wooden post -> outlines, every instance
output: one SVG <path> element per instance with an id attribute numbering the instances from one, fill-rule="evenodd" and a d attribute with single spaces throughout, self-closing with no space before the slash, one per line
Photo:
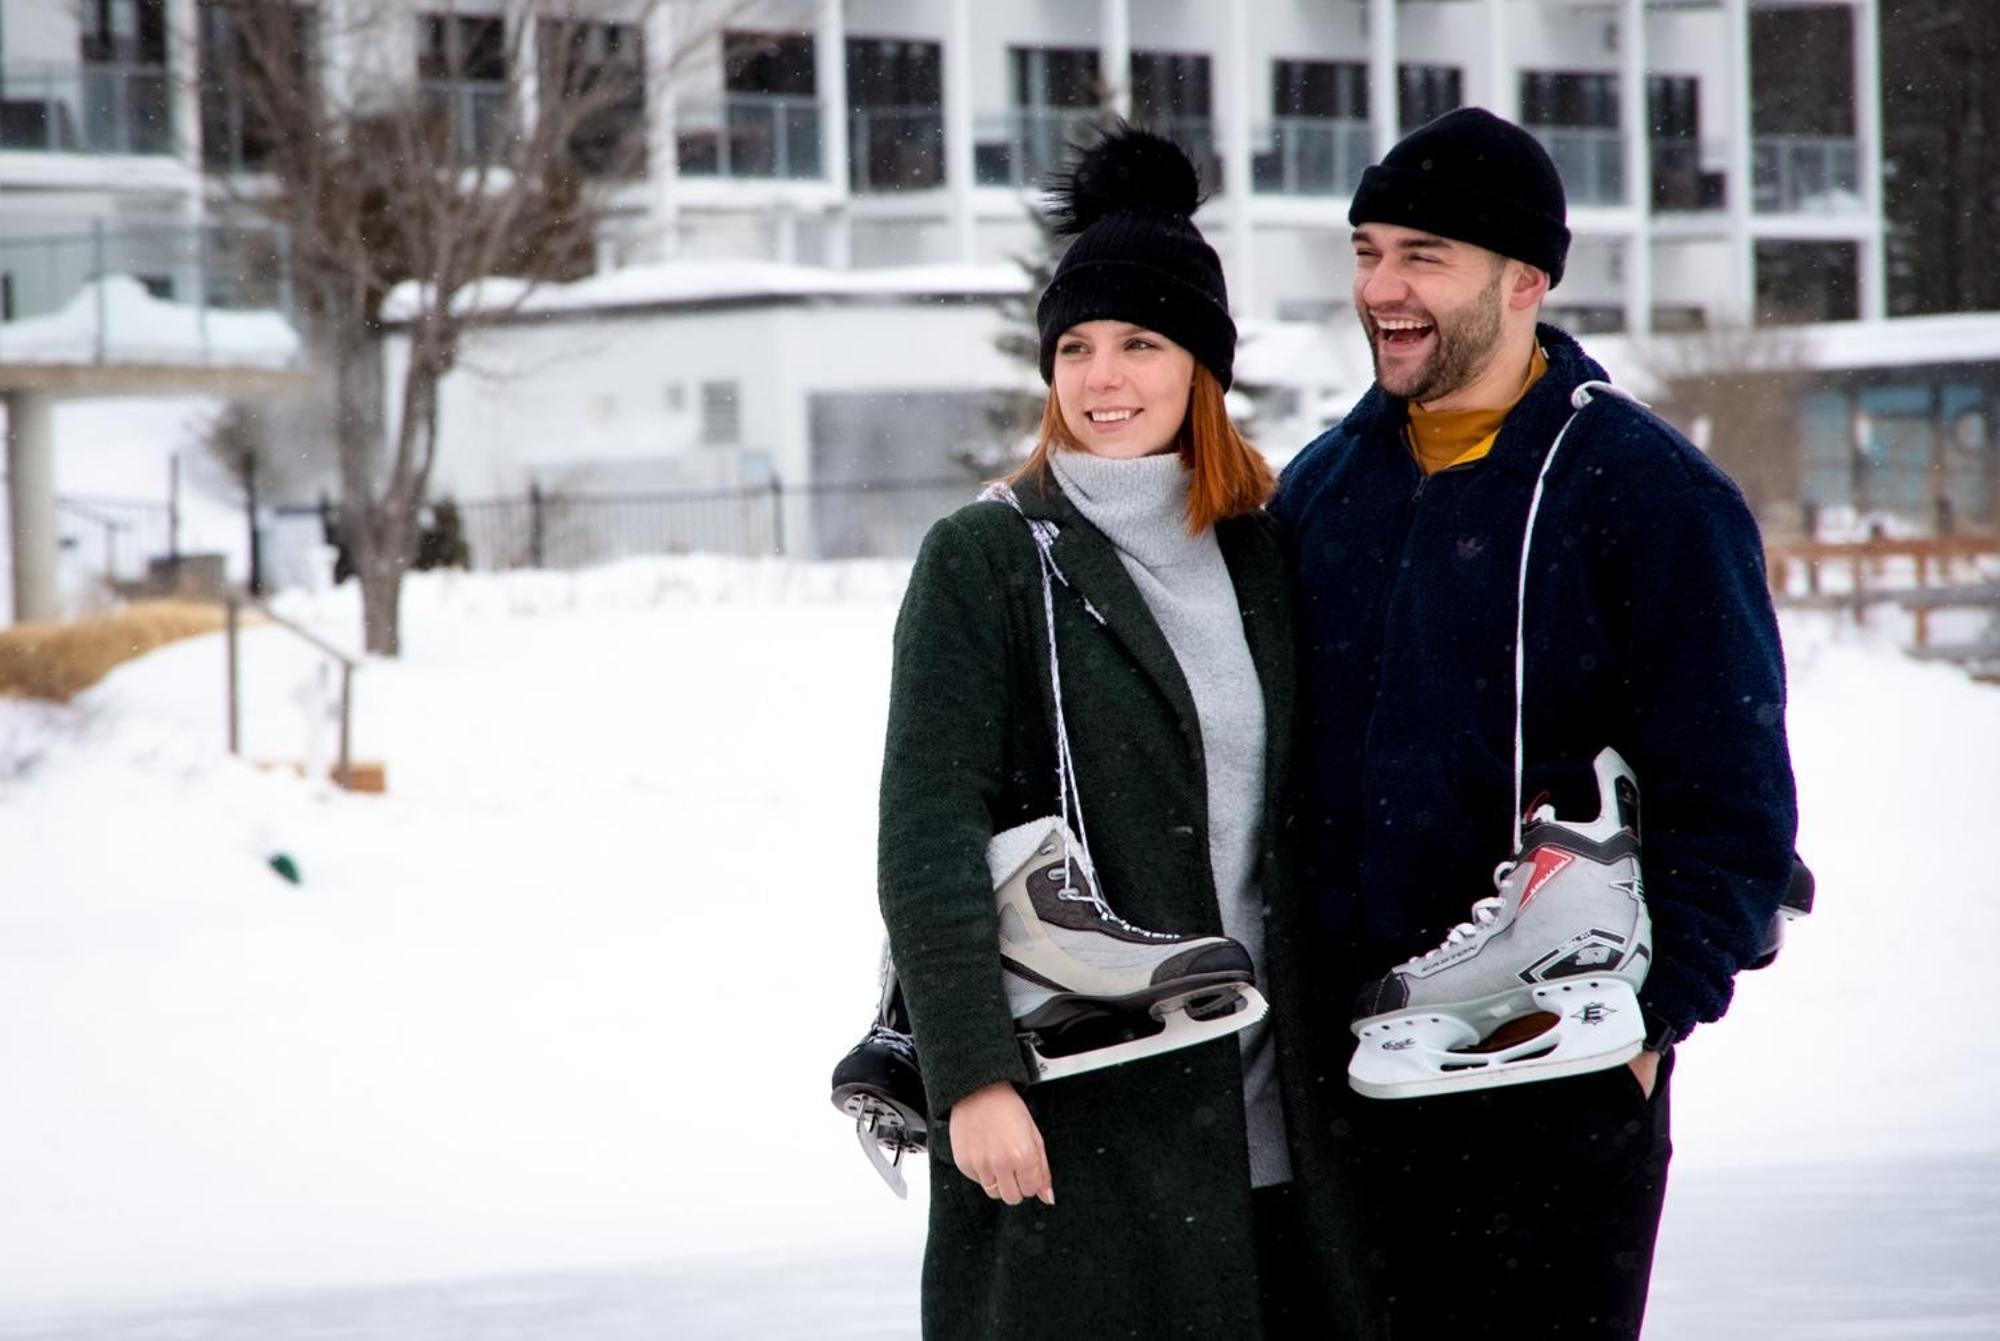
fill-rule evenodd
<path id="1" fill-rule="evenodd" d="M 773 545 L 774 553 L 782 557 L 786 553 L 784 518 L 784 495 L 780 477 L 774 470 L 770 476 L 769 485 L 771 505 Z"/>
<path id="2" fill-rule="evenodd" d="M 240 707 L 238 641 L 240 603 L 232 592 L 226 600 L 226 629 L 227 732 L 229 754 L 240 755 Z"/>
<path id="3" fill-rule="evenodd" d="M 336 779 L 343 786 L 348 785 L 351 765 L 351 713 L 353 666 L 351 662 L 341 661 L 340 713 L 339 740 Z"/>

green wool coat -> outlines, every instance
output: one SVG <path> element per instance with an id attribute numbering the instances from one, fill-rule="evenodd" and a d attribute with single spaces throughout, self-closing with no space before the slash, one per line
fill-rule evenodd
<path id="1" fill-rule="evenodd" d="M 1028 1082 L 1003 991 L 992 888 L 983 853 L 992 834 L 1057 810 L 1045 615 L 1035 545 L 1021 516 L 1001 502 L 971 504 L 932 527 L 916 561 L 896 629 L 888 736 L 881 788 L 879 892 L 933 1114 L 931 1206 L 922 1290 L 926 1338 L 1252 1338 L 1261 1336 L 1239 1050 L 1233 1038 L 1027 1088 L 1025 1098 L 1046 1142 L 1057 1204 L 1005 1207 L 955 1170 L 947 1115 L 954 1102 L 992 1081 Z M 1050 481 L 1019 489 L 1025 513 L 1057 524 L 1055 613 L 1065 709 L 1091 847 L 1106 898 L 1121 916 L 1143 928 L 1188 933 L 1222 932 L 1207 843 L 1205 770 L 1197 711 L 1175 657 L 1114 549 Z M 1258 881 L 1267 903 L 1269 979 L 1297 1180 L 1312 1220 L 1317 1281 L 1293 1285 L 1324 1303 L 1329 1321 L 1314 1336 L 1365 1333 L 1336 1166 L 1313 1147 L 1309 1120 L 1291 1114 L 1290 1096 L 1311 1086 L 1293 1039 L 1303 1028 L 1345 1028 L 1345 1020 L 1302 1020 L 1295 911 L 1278 842 L 1294 694 L 1290 611 L 1274 524 L 1260 513 L 1216 527 L 1264 694 L 1268 727 L 1265 820 Z"/>

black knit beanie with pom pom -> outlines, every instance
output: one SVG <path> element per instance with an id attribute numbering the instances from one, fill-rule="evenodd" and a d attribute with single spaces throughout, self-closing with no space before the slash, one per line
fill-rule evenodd
<path id="1" fill-rule="evenodd" d="M 1169 139 L 1121 124 L 1084 152 L 1050 190 L 1048 215 L 1057 234 L 1075 236 L 1036 308 L 1043 380 L 1051 382 L 1058 339 L 1074 325 L 1093 320 L 1120 320 L 1157 331 L 1186 349 L 1227 388 L 1231 385 L 1236 339 L 1220 259 L 1191 220 L 1202 199 L 1198 172 L 1186 153 Z"/>

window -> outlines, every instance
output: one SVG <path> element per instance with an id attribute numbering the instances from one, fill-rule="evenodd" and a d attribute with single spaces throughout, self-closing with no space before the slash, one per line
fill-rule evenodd
<path id="1" fill-rule="evenodd" d="M 1098 106 L 1101 83 L 1098 51 L 1094 49 L 1014 48 L 1009 52 L 1015 105 L 1022 108 L 1074 108 L 1093 109 Z"/>
<path id="2" fill-rule="evenodd" d="M 80 57 L 87 64 L 123 64 L 162 65 L 166 63 L 166 31 L 165 0 L 83 0 L 76 8 L 80 22 Z"/>
<path id="3" fill-rule="evenodd" d="M 1252 187 L 1257 192 L 1302 195 L 1350 195 L 1375 153 L 1368 121 L 1369 84 L 1367 67 L 1361 63 L 1281 60 L 1273 66 L 1273 123 L 1252 159 Z"/>
<path id="4" fill-rule="evenodd" d="M 1042 182 L 1068 160 L 1072 146 L 1097 122 L 1103 85 L 1096 48 L 1019 48 L 1008 51 L 1014 110 L 991 129 L 982 131 L 974 149 L 974 175 L 979 183 L 1026 187 Z"/>
<path id="5" fill-rule="evenodd" d="M 847 42 L 846 65 L 849 96 L 852 106 L 866 108 L 942 107 L 941 47 L 938 43 L 895 39 L 851 38 Z"/>
<path id="6" fill-rule="evenodd" d="M 1210 60 L 1206 55 L 1151 52 L 1133 52 L 1131 59 L 1131 105 L 1135 120 L 1164 126 L 1193 119 L 1206 122 L 1211 114 Z"/>
<path id="7" fill-rule="evenodd" d="M 1196 165 L 1201 181 L 1211 190 L 1220 188 L 1222 176 L 1215 148 L 1211 108 L 1210 59 L 1205 55 L 1134 51 L 1131 57 L 1131 105 L 1133 122 L 1168 136 L 1185 148 Z"/>
<path id="8" fill-rule="evenodd" d="M 1649 75 L 1647 81 L 1647 116 L 1652 159 L 1654 208 L 1666 210 L 1697 210 L 1722 208 L 1724 191 L 1724 174 L 1702 170 L 1699 81 L 1695 76 Z"/>
<path id="9" fill-rule="evenodd" d="M 1858 253 L 1856 243 L 1759 241 L 1754 248 L 1757 319 L 1761 324 L 1853 320 L 1858 318 Z"/>
<path id="10" fill-rule="evenodd" d="M 732 31 L 724 33 L 725 85 L 728 92 L 785 95 L 810 98 L 817 93 L 814 37 L 805 34 Z"/>
<path id="11" fill-rule="evenodd" d="M 498 17 L 449 14 L 420 17 L 418 72 L 422 80 L 503 81 L 508 77 L 506 39 L 503 20 Z"/>
<path id="12" fill-rule="evenodd" d="M 850 107 L 850 148 L 852 184 L 857 191 L 937 187 L 944 180 L 941 47 L 935 43 L 892 39 L 850 38 L 847 43 L 846 62 Z"/>
<path id="13" fill-rule="evenodd" d="M 733 445 L 740 442 L 740 408 L 737 383 L 733 381 L 709 381 L 702 383 L 701 441 L 706 445 L 717 446 Z"/>
<path id="14" fill-rule="evenodd" d="M 1400 127 L 1406 131 L 1415 129 L 1461 106 L 1463 102 L 1461 71 L 1457 67 L 1415 64 L 1403 64 L 1398 69 L 1398 111 Z"/>
<path id="15" fill-rule="evenodd" d="M 1624 147 L 1618 129 L 1620 122 L 1617 77 L 1606 73 L 1529 71 L 1521 75 L 1522 121 L 1540 139 L 1553 157 L 1571 204 L 1618 204 L 1625 200 Z"/>
<path id="16" fill-rule="evenodd" d="M 249 21 L 263 26 L 248 35 L 244 30 L 244 10 L 238 6 L 204 2 L 198 11 L 197 28 L 201 62 L 200 105 L 203 162 L 214 171 L 258 171 L 266 166 L 279 138 L 269 107 L 270 101 L 309 93 L 316 66 L 313 50 L 315 24 L 313 10 L 299 6 L 260 6 Z M 250 85 L 245 76 L 253 43 L 270 58 L 281 58 L 289 64 L 289 75 L 271 79 L 268 88 Z"/>
<path id="17" fill-rule="evenodd" d="M 642 33 L 635 25 L 545 18 L 539 28 L 537 45 L 543 95 L 590 102 L 577 119 L 568 138 L 568 148 L 576 165 L 587 175 L 632 177 L 642 175 L 645 165 L 645 57 Z"/>
<path id="18" fill-rule="evenodd" d="M 1281 60 L 1275 63 L 1273 75 L 1273 113 L 1279 118 L 1343 119 L 1365 121 L 1368 117 L 1368 71 L 1364 63 Z"/>
<path id="19" fill-rule="evenodd" d="M 418 71 L 424 97 L 452 160 L 462 165 L 490 161 L 503 155 L 508 128 L 508 45 L 503 20 L 495 16 L 433 14 L 419 17 Z"/>
<path id="20" fill-rule="evenodd" d="M 1525 124 L 1553 127 L 1615 129 L 1620 125 L 1617 81 L 1614 75 L 1593 73 L 1530 71 L 1521 74 L 1521 97 L 1522 119 Z"/>

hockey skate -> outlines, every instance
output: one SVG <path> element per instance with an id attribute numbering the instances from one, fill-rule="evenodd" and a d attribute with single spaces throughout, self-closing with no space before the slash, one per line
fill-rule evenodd
<path id="1" fill-rule="evenodd" d="M 899 1198 L 907 1198 L 907 1185 L 900 1166 L 905 1153 L 923 1153 L 927 1144 L 927 1102 L 908 1018 L 893 966 L 885 955 L 882 994 L 877 1016 L 866 1037 L 843 1057 L 833 1071 L 831 1098 L 835 1107 L 856 1121 L 857 1141 L 872 1166 Z"/>
<path id="2" fill-rule="evenodd" d="M 995 887 L 1004 986 L 1028 1067 L 1036 1081 L 1061 1078 L 1179 1049 L 1238 1032 L 1262 1019 L 1269 1006 L 1254 985 L 1254 968 L 1247 950 L 1227 937 L 1171 934 L 1144 930 L 1119 919 L 1102 897 L 1082 845 L 1070 837 L 1062 820 L 1049 816 L 995 836 L 987 852 Z"/>
<path id="3" fill-rule="evenodd" d="M 1439 947 L 1404 963 L 1362 990 L 1352 1027 L 1360 1041 L 1348 1071 L 1352 1088 L 1371 1098 L 1408 1098 L 1503 1086 L 1609 1069 L 1638 1055 L 1646 1032 L 1637 995 L 1651 961 L 1651 928 L 1640 871 L 1637 780 L 1618 753 L 1606 748 L 1594 760 L 1601 812 L 1588 824 L 1561 820 L 1545 805 L 1528 818 L 1516 856 L 1495 871 L 1496 895 L 1474 903 L 1471 921 L 1456 926 Z"/>
<path id="4" fill-rule="evenodd" d="M 1776 959 L 1785 942 L 1787 925 L 1811 914 L 1816 890 L 1816 881 L 1810 869 L 1795 854 L 1786 890 L 1779 907 L 1767 927 L 1761 948 L 1756 958 L 1745 966 L 1747 970 L 1759 970 L 1769 967 Z"/>

